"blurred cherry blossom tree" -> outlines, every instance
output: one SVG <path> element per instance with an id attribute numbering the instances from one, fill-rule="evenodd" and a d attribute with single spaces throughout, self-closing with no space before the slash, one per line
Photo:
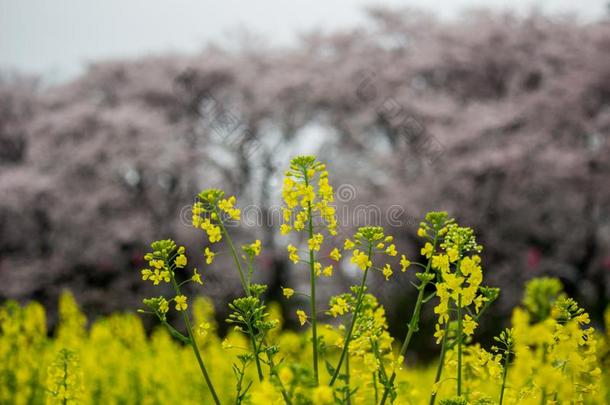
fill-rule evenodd
<path id="1" fill-rule="evenodd" d="M 201 187 L 218 186 L 238 195 L 242 205 L 256 205 L 262 214 L 262 229 L 249 226 L 238 231 L 243 241 L 259 237 L 267 246 L 259 276 L 272 284 L 272 295 L 289 279 L 303 276 L 284 261 L 284 241 L 270 224 L 284 167 L 293 154 L 312 153 L 329 162 L 334 185 L 349 184 L 355 195 L 337 202 L 349 210 L 361 203 L 376 204 L 382 214 L 398 204 L 401 209 L 394 219 L 380 218 L 411 256 L 419 254 L 414 234 L 419 219 L 429 210 L 446 210 L 477 230 L 483 243 L 488 283 L 503 287 L 502 299 L 495 309 L 500 318 L 519 300 L 523 281 L 545 273 L 559 276 L 578 299 L 597 316 L 610 297 L 610 25 L 607 20 L 587 24 L 535 14 L 525 17 L 476 11 L 455 22 L 440 22 L 431 16 L 414 10 L 372 9 L 369 25 L 345 32 L 305 34 L 300 45 L 287 50 L 248 45 L 235 52 L 211 47 L 194 56 L 171 55 L 93 64 L 84 75 L 65 85 L 43 88 L 30 79 L 5 77 L 0 83 L 0 297 L 35 298 L 50 304 L 64 286 L 74 289 L 90 311 L 97 313 L 130 306 L 142 295 L 136 270 L 147 241 L 172 235 L 200 251 L 201 234 L 189 228 L 188 205 Z M 228 270 L 207 271 L 209 295 L 222 300 L 238 290 L 238 282 Z M 410 304 L 400 291 L 408 276 L 388 287 L 386 303 L 390 315 Z M 351 284 L 349 272 L 340 273 L 327 291 Z M 343 223 L 346 230 L 362 224 L 352 218 Z"/>

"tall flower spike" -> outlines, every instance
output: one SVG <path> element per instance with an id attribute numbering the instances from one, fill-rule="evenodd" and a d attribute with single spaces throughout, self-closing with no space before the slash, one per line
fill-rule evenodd
<path id="1" fill-rule="evenodd" d="M 351 261 L 363 271 L 362 279 L 359 287 L 352 287 L 357 294 L 355 301 L 353 312 L 349 326 L 346 331 L 345 340 L 337 366 L 335 368 L 329 383 L 332 386 L 338 377 L 343 363 L 345 359 L 352 340 L 356 321 L 360 315 L 363 307 L 363 300 L 365 295 L 367 275 L 372 268 L 381 271 L 387 281 L 393 273 L 390 265 L 386 263 L 383 267 L 374 267 L 373 258 L 376 254 L 391 256 L 397 255 L 394 245 L 389 245 L 392 247 L 386 247 L 384 243 L 389 243 L 393 241 L 393 237 L 385 235 L 382 227 L 372 226 L 360 227 L 351 239 L 345 241 L 345 248 L 353 249 Z M 343 307 L 343 302 L 335 300 L 331 305 L 331 309 L 329 313 L 333 316 L 341 315 Z"/>
<path id="2" fill-rule="evenodd" d="M 285 235 L 293 231 L 298 232 L 305 230 L 308 236 L 308 257 L 305 261 L 309 263 L 310 277 L 310 319 L 312 335 L 312 351 L 314 378 L 314 382 L 317 387 L 319 382 L 316 296 L 316 278 L 322 275 L 331 276 L 333 270 L 332 266 L 326 266 L 323 270 L 321 263 L 316 260 L 316 253 L 320 251 L 325 238 L 320 229 L 326 229 L 330 235 L 336 235 L 336 227 L 335 208 L 330 205 L 333 201 L 333 190 L 329 183 L 328 176 L 325 165 L 319 162 L 312 156 L 298 156 L 291 160 L 290 167 L 285 174 L 282 191 L 282 197 L 285 204 L 283 211 L 283 223 L 280 229 L 281 233 Z M 296 264 L 301 260 L 297 248 L 292 245 L 288 245 L 289 259 Z M 298 312 L 300 321 L 303 325 L 305 320 L 303 311 Z"/>

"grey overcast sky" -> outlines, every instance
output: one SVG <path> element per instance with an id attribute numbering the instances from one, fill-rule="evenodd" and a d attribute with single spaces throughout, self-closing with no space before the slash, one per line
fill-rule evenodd
<path id="1" fill-rule="evenodd" d="M 249 1 L 227 0 L 217 1 L 201 0 L 0 0 L 0 70 L 40 74 L 52 81 L 64 80 L 82 71 L 88 62 L 106 58 L 133 57 L 149 53 L 168 51 L 192 52 L 201 48 L 210 41 L 229 43 L 236 33 L 244 28 L 265 38 L 271 44 L 286 45 L 294 41 L 299 33 L 315 28 L 329 30 L 354 25 L 364 20 L 363 8 L 368 5 L 411 6 L 429 10 L 444 18 L 452 18 L 467 8 L 487 6 L 496 9 L 526 12 L 534 8 L 551 13 L 576 13 L 581 19 L 590 20 L 600 18 L 606 14 L 608 0 L 439 0 L 432 2 L 424 0 L 388 0 L 384 1 L 350 0 L 267 0 Z"/>

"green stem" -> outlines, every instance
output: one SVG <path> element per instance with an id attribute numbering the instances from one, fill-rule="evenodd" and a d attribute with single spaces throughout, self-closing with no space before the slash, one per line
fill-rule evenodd
<path id="1" fill-rule="evenodd" d="M 357 299 L 356 306 L 353 313 L 348 331 L 344 342 L 343 347 L 339 361 L 336 367 L 332 377 L 329 383 L 329 386 L 332 386 L 337 378 L 341 368 L 341 366 L 347 353 L 351 339 L 356 320 L 359 312 L 361 308 L 366 282 L 367 276 L 370 266 L 365 269 L 358 294 Z M 369 246 L 368 255 L 369 261 L 370 259 L 372 250 L 372 246 Z"/>
<path id="2" fill-rule="evenodd" d="M 423 281 L 418 288 L 419 290 L 414 310 L 408 326 L 408 330 L 399 353 L 399 359 L 405 355 L 413 335 L 418 329 L 419 318 L 424 297 L 424 291 L 428 282 Z M 380 405 L 384 405 L 390 392 L 390 387 L 392 387 L 396 377 L 396 370 L 394 369 L 389 381 L 384 390 L 384 393 L 381 400 Z M 425 268 L 424 274 L 428 274 L 430 270 L 432 261 L 432 255 L 431 255 Z M 435 236 L 433 243 L 433 251 L 435 251 L 438 237 Z"/>
<path id="3" fill-rule="evenodd" d="M 543 345 L 542 363 L 545 364 L 546 362 L 547 356 L 547 352 L 548 346 L 545 342 Z M 546 403 L 547 393 L 545 388 L 543 386 L 542 389 L 542 393 L 540 405 L 545 405 Z"/>
<path id="4" fill-rule="evenodd" d="M 63 364 L 64 371 L 63 376 L 63 385 L 64 389 L 63 402 L 62 400 L 63 405 L 67 405 L 68 401 L 68 396 L 67 398 L 68 392 L 68 386 L 67 382 L 68 376 L 68 358 L 67 354 L 64 355 Z"/>
<path id="5" fill-rule="evenodd" d="M 457 333 L 458 353 L 457 366 L 457 397 L 461 396 L 462 388 L 462 330 L 463 326 L 462 321 L 462 311 L 461 304 L 462 298 L 461 294 L 458 294 L 457 309 L 458 330 Z"/>
<path id="6" fill-rule="evenodd" d="M 218 213 L 217 213 L 221 227 L 221 231 L 228 242 L 233 259 L 238 270 L 244 291 L 247 296 L 251 296 L 249 285 L 246 281 L 244 276 L 242 267 L 235 246 Z M 287 392 L 276 371 L 274 361 L 269 355 L 268 357 L 270 369 L 270 374 L 276 377 L 281 392 L 285 402 L 289 405 L 292 403 Z M 262 369 L 258 355 L 254 357 L 259 375 L 259 380 L 263 381 Z M 255 349 L 256 345 L 254 335 L 250 334 L 252 345 Z M 262 344 L 266 345 L 266 339 L 263 337 Z"/>
<path id="7" fill-rule="evenodd" d="M 188 330 L 192 348 L 199 364 L 200 368 L 209 387 L 214 401 L 218 405 L 220 405 L 220 401 L 216 392 L 213 386 L 204 364 L 197 344 L 192 333 L 192 327 L 186 311 L 183 311 L 184 320 Z"/>
<path id="8" fill-rule="evenodd" d="M 372 342 L 371 340 L 371 345 L 372 347 L 377 360 L 379 363 L 379 372 L 380 380 L 383 381 L 388 381 L 387 375 L 384 364 L 383 363 L 377 342 Z"/>
<path id="9" fill-rule="evenodd" d="M 217 215 L 219 224 L 223 235 L 226 239 L 229 245 L 231 254 L 238 270 L 240 278 L 241 283 L 246 295 L 249 297 L 251 295 L 249 285 L 245 278 L 243 270 L 235 247 L 231 238 L 228 233 L 219 213 L 214 209 L 215 214 Z"/>
<path id="10" fill-rule="evenodd" d="M 252 329 L 248 323 L 248 327 L 249 333 L 252 338 L 250 339 L 251 341 L 253 352 L 255 358 L 255 362 L 257 369 L 259 380 L 259 381 L 263 381 L 264 378 L 259 358 L 259 350 L 257 347 L 256 342 L 254 338 L 254 333 Z"/>
<path id="11" fill-rule="evenodd" d="M 346 379 L 346 383 L 347 391 L 346 389 L 347 394 L 346 405 L 351 405 L 350 381 L 350 375 L 349 358 L 350 358 L 349 353 L 349 351 L 346 355 L 345 363 Z"/>
<path id="12" fill-rule="evenodd" d="M 192 327 L 188 315 L 186 311 L 181 311 L 183 316 L 184 322 L 187 329 L 190 342 L 192 348 L 202 373 L 207 384 L 210 390 L 212 396 L 216 405 L 220 405 L 221 404 L 207 371 L 202 358 L 197 344 L 192 332 Z M 172 282 L 176 295 L 182 295 L 179 287 L 176 281 L 172 270 L 170 268 L 170 273 Z"/>
<path id="13" fill-rule="evenodd" d="M 231 254 L 233 258 L 235 264 L 238 270 L 240 278 L 244 291 L 249 298 L 251 294 L 249 286 L 249 280 L 246 279 L 234 244 L 231 237 L 229 235 L 223 222 L 220 218 L 220 214 L 215 209 L 215 212 L 219 219 L 219 223 L 222 232 L 229 246 Z M 256 342 L 253 331 L 249 328 L 249 333 L 252 346 L 254 351 L 255 361 L 258 373 L 259 381 L 263 381 L 264 379 L 261 366 L 260 361 L 256 347 Z"/>
<path id="14" fill-rule="evenodd" d="M 315 281 L 316 277 L 315 270 L 315 258 L 313 249 L 309 249 L 310 281 L 310 313 L 312 329 L 312 351 L 315 387 L 319 385 L 318 359 L 317 322 L 316 299 L 316 286 Z M 309 200 L 307 203 L 308 227 L 308 232 L 309 240 L 313 240 L 313 222 L 311 202 Z M 309 184 L 309 180 L 307 174 L 307 170 L 304 170 L 304 178 L 306 188 Z"/>
<path id="15" fill-rule="evenodd" d="M 509 364 L 510 350 L 507 350 L 505 358 L 503 374 L 503 378 L 502 383 L 501 390 L 500 394 L 499 405 L 502 405 L 503 401 L 507 375 L 508 367 Z"/>
<path id="16" fill-rule="evenodd" d="M 441 348 L 441 351 L 434 384 L 437 384 L 440 380 L 442 373 L 444 365 L 444 361 L 446 354 L 447 350 L 450 350 L 454 348 L 457 342 L 453 341 L 450 345 L 448 341 L 449 323 L 449 319 L 445 325 L 445 330 Z M 478 321 L 483 313 L 486 311 L 490 304 L 488 300 L 474 318 L 475 321 Z M 431 395 L 429 405 L 434 405 L 436 398 L 437 392 L 433 392 Z"/>
<path id="17" fill-rule="evenodd" d="M 410 322 L 408 326 L 408 331 L 399 353 L 399 359 L 404 356 L 410 343 L 412 337 L 414 333 L 418 328 L 418 324 L 423 298 L 423 293 L 424 289 L 420 288 L 414 311 Z M 385 389 L 380 405 L 383 405 L 386 401 L 389 394 L 389 389 L 393 384 L 395 380 L 396 376 L 396 371 L 394 370 L 389 380 L 388 385 Z"/>
<path id="18" fill-rule="evenodd" d="M 378 395 L 377 380 L 376 373 L 372 373 L 373 377 L 374 394 L 375 404 L 377 403 L 378 399 Z"/>
<path id="19" fill-rule="evenodd" d="M 443 370 L 446 351 L 449 327 L 449 320 L 446 321 L 445 327 L 441 350 L 439 357 L 439 361 L 435 378 L 434 384 L 436 385 L 440 380 Z M 436 387 L 437 389 L 432 392 L 430 398 L 429 405 L 434 405 L 436 398 L 438 387 Z"/>

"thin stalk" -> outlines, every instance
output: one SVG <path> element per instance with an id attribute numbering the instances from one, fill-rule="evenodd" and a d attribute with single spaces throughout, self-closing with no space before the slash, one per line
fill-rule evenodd
<path id="1" fill-rule="evenodd" d="M 448 344 L 449 319 L 445 325 L 445 331 L 442 343 L 440 356 L 436 375 L 434 384 L 437 384 L 440 380 L 442 373 L 444 365 L 444 360 L 447 350 L 453 349 L 453 348 L 457 342 L 453 342 L 452 344 Z M 479 313 L 474 316 L 474 320 L 478 321 L 483 313 L 486 311 L 490 304 L 487 300 L 479 312 Z M 434 405 L 436 398 L 437 393 L 433 392 L 430 399 L 429 405 Z"/>
<path id="2" fill-rule="evenodd" d="M 351 405 L 350 383 L 350 378 L 349 355 L 349 351 L 346 356 L 345 362 L 346 378 L 347 396 L 346 405 Z"/>
<path id="3" fill-rule="evenodd" d="M 64 368 L 63 379 L 62 383 L 64 389 L 63 402 L 62 400 L 63 405 L 67 405 L 68 403 L 68 399 L 67 395 L 68 391 L 68 386 L 67 382 L 68 378 L 68 355 L 66 354 L 64 355 L 63 364 L 63 370 Z"/>
<path id="4" fill-rule="evenodd" d="M 423 282 L 419 287 L 419 290 L 414 310 L 408 326 L 407 334 L 404 340 L 399 353 L 399 359 L 404 356 L 407 350 L 414 332 L 418 329 L 419 318 L 424 297 L 424 292 L 427 282 Z M 390 390 L 396 378 L 396 370 L 394 369 L 387 385 L 384 390 L 384 393 L 381 400 L 380 405 L 384 405 L 387 399 Z M 428 274 L 430 270 L 432 261 L 432 255 L 431 255 L 425 268 L 424 274 Z M 433 251 L 435 251 L 437 242 L 437 236 L 435 236 L 433 243 Z"/>
<path id="5" fill-rule="evenodd" d="M 458 352 L 457 367 L 457 396 L 461 396 L 462 386 L 462 330 L 463 326 L 462 321 L 462 311 L 461 304 L 462 298 L 461 294 L 458 294 L 457 311 L 458 328 L 457 335 Z"/>
<path id="6" fill-rule="evenodd" d="M 387 374 L 381 358 L 381 354 L 380 354 L 377 342 L 373 342 L 371 339 L 371 344 L 375 354 L 376 358 L 379 363 L 379 372 L 380 380 L 383 381 L 388 381 Z"/>
<path id="7" fill-rule="evenodd" d="M 244 292 L 248 297 L 251 296 L 249 285 L 244 276 L 243 270 L 234 244 L 222 221 L 217 213 L 221 227 L 221 232 L 229 244 L 230 250 L 241 279 Z M 285 402 L 289 405 L 292 403 L 284 386 L 275 370 L 275 365 L 273 359 L 268 356 L 270 370 L 270 374 L 276 377 L 277 380 L 280 387 L 280 390 Z M 259 372 L 259 380 L 263 381 L 262 369 L 258 355 L 256 355 L 255 358 L 257 369 Z M 255 349 L 256 345 L 253 334 L 250 334 L 251 342 Z M 263 338 L 262 344 L 266 345 L 266 339 Z"/>
<path id="8" fill-rule="evenodd" d="M 548 347 L 546 343 L 545 342 L 543 346 L 542 363 L 544 364 L 546 363 L 547 355 L 547 351 Z M 541 405 L 545 405 L 546 403 L 547 393 L 545 388 L 543 386 L 542 391 L 541 401 L 540 403 Z"/>
<path id="9" fill-rule="evenodd" d="M 317 322 L 316 299 L 316 285 L 315 281 L 316 277 L 315 270 L 315 258 L 313 249 L 309 249 L 310 281 L 310 305 L 312 332 L 312 351 L 315 387 L 319 385 L 318 359 Z M 307 203 L 308 227 L 308 232 L 309 240 L 313 239 L 314 230 L 313 229 L 313 222 L 311 202 L 309 200 Z M 309 178 L 308 180 L 307 170 L 304 170 L 304 179 L 306 188 L 309 184 Z"/>
<path id="10" fill-rule="evenodd" d="M 231 237 L 230 237 L 222 220 L 221 219 L 220 212 L 214 211 L 219 219 L 219 224 L 221 228 L 221 232 L 226 239 L 229 245 L 230 251 L 236 266 L 238 270 L 241 282 L 245 292 L 248 297 L 251 295 L 248 281 L 245 277 L 236 249 Z M 259 381 L 263 381 L 264 379 L 261 366 L 260 361 L 256 347 L 256 343 L 253 331 L 249 328 L 249 332 L 251 342 L 254 352 L 255 357 L 255 361 L 258 373 Z"/>
<path id="11" fill-rule="evenodd" d="M 510 351 L 506 352 L 505 360 L 504 364 L 503 377 L 500 395 L 499 401 L 499 405 L 502 405 L 504 396 L 504 394 L 506 383 L 507 374 L 509 362 Z"/>
<path id="12" fill-rule="evenodd" d="M 229 245 L 231 254 L 238 270 L 240 278 L 241 283 L 245 293 L 249 297 L 251 296 L 249 285 L 245 278 L 243 270 L 235 247 L 232 240 L 229 235 L 223 222 L 221 219 L 220 213 L 213 209 L 217 216 L 219 224 L 221 228 L 222 233 L 225 237 Z"/>
<path id="13" fill-rule="evenodd" d="M 373 374 L 373 378 L 374 394 L 375 403 L 377 403 L 378 399 L 378 395 L 377 380 L 376 373 L 371 373 Z"/>
<path id="14" fill-rule="evenodd" d="M 356 305 L 348 330 L 339 361 L 336 367 L 332 377 L 329 383 L 329 386 L 332 386 L 337 378 L 341 368 L 341 366 L 347 354 L 353 331 L 358 314 L 360 310 L 364 294 L 364 290 L 366 285 L 366 281 L 370 266 L 365 269 L 358 294 L 357 299 Z M 369 246 L 368 255 L 369 261 L 370 259 L 372 250 L 372 246 Z"/>
<path id="15" fill-rule="evenodd" d="M 254 338 L 253 338 L 249 340 L 251 340 L 253 352 L 255 357 L 255 362 L 257 369 L 259 380 L 259 381 L 263 381 L 264 378 L 259 358 L 259 347 L 258 349 Z M 248 328 L 250 336 L 254 337 L 254 333 L 252 329 L 248 323 Z"/>
<path id="16" fill-rule="evenodd" d="M 420 287 L 420 289 L 412 317 L 410 322 L 408 326 L 408 331 L 399 353 L 399 359 L 405 354 L 410 343 L 412 337 L 415 331 L 418 327 L 418 322 L 423 299 L 424 289 Z M 396 376 L 396 370 L 394 370 L 391 376 L 387 386 L 384 390 L 384 393 L 380 405 L 384 404 L 389 394 L 389 389 L 393 384 L 395 380 Z"/>
<path id="17" fill-rule="evenodd" d="M 448 319 L 445 326 L 445 329 L 439 357 L 439 361 L 435 378 L 434 384 L 436 385 L 440 380 L 442 373 L 444 365 L 445 356 L 446 352 L 448 335 L 449 323 Z M 434 405 L 436 398 L 437 390 L 433 390 L 430 398 L 429 405 Z"/>
<path id="18" fill-rule="evenodd" d="M 190 343 L 202 373 L 207 384 L 210 390 L 212 396 L 216 405 L 220 405 L 221 403 L 214 388 L 205 366 L 202 358 L 197 344 L 192 332 L 192 328 L 189 317 L 186 311 L 181 311 L 182 313 L 184 322 L 187 329 Z M 176 281 L 172 270 L 170 268 L 170 273 L 172 282 L 176 295 L 182 295 L 179 287 Z"/>

